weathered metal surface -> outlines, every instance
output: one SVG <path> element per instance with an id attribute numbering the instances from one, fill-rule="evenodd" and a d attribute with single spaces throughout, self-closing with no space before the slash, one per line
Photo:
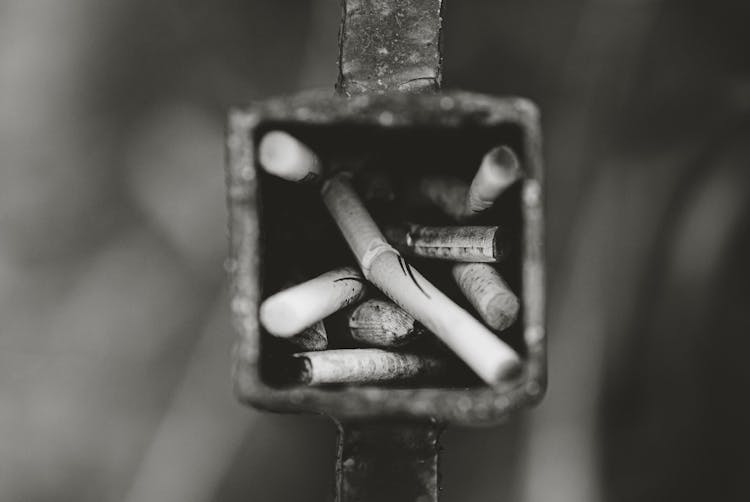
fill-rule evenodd
<path id="1" fill-rule="evenodd" d="M 435 422 L 378 422 L 369 421 L 365 422 L 339 422 L 336 498 L 338 502 L 426 502 L 438 500 L 438 480 L 439 438 L 443 428 Z"/>
<path id="2" fill-rule="evenodd" d="M 440 35 L 442 19 L 442 0 L 343 0 L 342 23 L 339 37 L 340 51 L 338 91 L 347 96 L 368 93 L 380 93 L 393 91 L 412 92 L 437 90 L 440 85 L 441 71 Z"/>
<path id="3" fill-rule="evenodd" d="M 362 95 L 350 99 L 318 93 L 308 93 L 287 98 L 273 99 L 231 112 L 227 140 L 231 254 L 228 264 L 232 291 L 232 314 L 239 338 L 235 348 L 234 379 L 237 394 L 243 401 L 265 409 L 284 412 L 308 412 L 325 414 L 342 419 L 435 419 L 444 423 L 467 424 L 490 424 L 503 420 L 512 412 L 536 402 L 542 397 L 546 384 L 546 350 L 544 322 L 543 214 L 541 152 L 538 114 L 533 104 L 521 98 L 500 98 L 464 92 L 415 94 Z M 258 321 L 258 305 L 263 284 L 261 271 L 264 257 L 260 230 L 276 223 L 270 215 L 258 218 L 258 196 L 263 190 L 263 178 L 259 175 L 254 153 L 256 136 L 269 127 L 296 128 L 304 127 L 324 133 L 335 125 L 339 131 L 359 128 L 392 131 L 426 128 L 476 136 L 498 128 L 511 130 L 518 138 L 515 148 L 520 157 L 526 179 L 519 201 L 522 220 L 522 234 L 519 238 L 522 314 L 520 325 L 524 340 L 524 372 L 518 380 L 504 388 L 491 388 L 486 386 L 409 388 L 365 387 L 313 388 L 304 386 L 282 387 L 271 385 L 261 376 L 262 334 Z M 473 163 L 455 166 L 456 173 L 477 168 Z"/>

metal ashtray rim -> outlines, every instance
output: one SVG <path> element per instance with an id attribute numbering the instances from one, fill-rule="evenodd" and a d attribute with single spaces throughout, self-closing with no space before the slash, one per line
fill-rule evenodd
<path id="1" fill-rule="evenodd" d="M 427 419 L 447 423 L 469 425 L 490 424 L 502 421 L 512 412 L 538 402 L 546 392 L 547 368 L 546 353 L 544 261 L 544 197 L 539 113 L 533 102 L 517 97 L 497 97 L 461 91 L 426 94 L 401 94 L 365 95 L 347 98 L 318 91 L 271 99 L 232 109 L 229 114 L 226 140 L 230 251 L 227 268 L 230 279 L 232 320 L 239 337 L 233 351 L 233 378 L 235 393 L 242 402 L 262 409 L 279 412 L 303 412 L 329 415 L 338 419 L 385 418 Z M 260 294 L 261 266 L 258 213 L 255 206 L 259 189 L 252 132 L 268 123 L 290 123 L 302 125 L 323 125 L 333 123 L 390 127 L 432 124 L 447 127 L 473 125 L 486 127 L 508 124 L 516 125 L 521 130 L 522 158 L 527 174 L 521 197 L 523 225 L 522 286 L 524 336 L 527 352 L 523 373 L 516 382 L 500 388 L 482 387 L 464 389 L 448 388 L 388 388 L 364 386 L 333 388 L 304 387 L 276 388 L 263 381 L 259 368 L 261 331 L 258 321 Z"/>

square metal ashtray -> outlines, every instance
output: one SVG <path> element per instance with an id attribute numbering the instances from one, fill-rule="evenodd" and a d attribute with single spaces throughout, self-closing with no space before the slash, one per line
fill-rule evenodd
<path id="1" fill-rule="evenodd" d="M 433 419 L 444 423 L 473 424 L 500 422 L 511 412 L 539 401 L 546 388 L 545 294 L 543 236 L 544 217 L 541 142 L 538 112 L 532 103 L 522 98 L 501 98 L 466 92 L 370 95 L 348 98 L 313 92 L 285 98 L 271 99 L 230 111 L 227 135 L 227 179 L 231 251 L 227 266 L 231 280 L 231 311 L 238 338 L 234 351 L 233 379 L 238 396 L 244 402 L 263 409 L 281 412 L 309 412 L 329 415 L 341 419 Z M 341 239 L 332 232 L 333 225 L 314 188 L 279 181 L 262 171 L 257 164 L 256 144 L 265 132 L 273 129 L 285 130 L 305 141 L 325 158 L 356 159 L 366 154 L 388 170 L 397 184 L 424 173 L 450 174 L 470 181 L 484 153 L 500 143 L 510 146 L 519 157 L 525 177 L 487 218 L 514 228 L 516 254 L 504 265 L 506 277 L 521 299 L 522 313 L 508 336 L 523 358 L 524 372 L 506 386 L 494 388 L 478 382 L 467 385 L 463 382 L 436 386 L 355 386 L 315 387 L 283 384 L 274 380 L 272 368 L 282 355 L 277 344 L 258 322 L 259 302 L 279 285 L 292 263 L 320 273 L 350 253 Z"/>

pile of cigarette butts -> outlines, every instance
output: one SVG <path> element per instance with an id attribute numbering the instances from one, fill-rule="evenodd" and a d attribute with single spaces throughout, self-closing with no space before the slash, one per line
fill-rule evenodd
<path id="1" fill-rule="evenodd" d="M 504 258 L 505 250 L 502 236 L 497 226 L 450 226 L 432 227 L 409 224 L 379 228 L 354 187 L 352 172 L 340 170 L 326 178 L 323 162 L 308 146 L 286 132 L 274 130 L 263 135 L 258 147 L 258 161 L 267 173 L 294 183 L 308 183 L 320 189 L 323 202 L 357 260 L 359 268 L 347 266 L 335 269 L 271 295 L 260 306 L 259 317 L 264 328 L 273 336 L 287 339 L 302 351 L 291 356 L 299 363 L 298 383 L 310 385 L 393 383 L 445 372 L 446 358 L 409 351 L 408 345 L 432 333 L 484 382 L 494 387 L 517 376 L 521 367 L 519 355 L 498 335 L 516 321 L 520 307 L 519 301 L 493 265 Z M 519 160 L 510 148 L 501 145 L 485 154 L 471 184 L 450 184 L 439 176 L 424 176 L 419 183 L 419 191 L 457 223 L 464 223 L 490 208 L 510 186 L 523 176 Z M 453 280 L 480 318 L 473 315 L 446 296 L 408 262 L 405 256 L 449 261 Z M 344 308 L 348 308 L 348 326 L 351 338 L 360 348 L 327 350 L 328 340 L 324 319 Z M 383 294 L 374 298 L 368 292 L 374 286 Z"/>

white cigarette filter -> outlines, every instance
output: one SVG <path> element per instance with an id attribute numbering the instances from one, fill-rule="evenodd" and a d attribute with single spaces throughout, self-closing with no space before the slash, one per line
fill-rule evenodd
<path id="1" fill-rule="evenodd" d="M 493 329 L 501 331 L 513 324 L 517 318 L 520 306 L 518 298 L 511 290 L 494 267 L 483 263 L 456 263 L 452 269 L 453 277 L 461 290 L 485 322 Z"/>
<path id="2" fill-rule="evenodd" d="M 366 282 L 361 273 L 353 267 L 343 267 L 332 270 L 312 279 L 277 293 L 266 299 L 261 305 L 259 315 L 261 323 L 273 335 L 281 337 L 291 337 L 303 331 L 303 330 L 339 310 L 359 300 L 364 296 Z"/>
<path id="3" fill-rule="evenodd" d="M 437 336 L 481 378 L 491 386 L 515 375 L 520 368 L 520 362 L 517 354 L 479 321 L 452 301 L 405 261 L 397 251 L 389 245 L 354 191 L 346 174 L 340 174 L 331 178 L 323 185 L 322 192 L 323 200 L 359 262 L 365 277 L 396 303 Z"/>
<path id="4" fill-rule="evenodd" d="M 431 356 L 391 352 L 379 349 L 340 349 L 317 352 L 307 352 L 292 355 L 301 365 L 294 379 L 301 383 L 312 385 L 335 384 L 359 384 L 393 382 L 428 377 L 438 377 L 447 373 L 449 364 L 446 360 Z"/>
<path id="5" fill-rule="evenodd" d="M 401 251 L 414 256 L 441 259 L 462 262 L 500 262 L 504 257 L 506 252 L 502 237 L 502 233 L 497 226 L 457 226 L 439 227 L 405 224 L 396 226 L 390 226 L 386 228 L 385 233 L 389 241 Z"/>
<path id="6" fill-rule="evenodd" d="M 321 164 L 315 153 L 301 142 L 286 132 L 280 131 L 270 131 L 263 136 L 259 144 L 258 155 L 261 166 L 270 174 L 292 182 L 309 182 L 318 179 L 322 171 Z"/>
<path id="7" fill-rule="evenodd" d="M 322 320 L 306 328 L 301 332 L 287 339 L 297 347 L 306 351 L 313 351 L 326 350 L 328 346 L 327 330 Z"/>
<path id="8" fill-rule="evenodd" d="M 469 188 L 466 198 L 466 213 L 471 214 L 480 213 L 491 207 L 502 193 L 511 185 L 522 176 L 519 160 L 513 151 L 505 146 L 499 146 L 491 150 L 484 156 L 480 166 Z"/>
<path id="9" fill-rule="evenodd" d="M 420 337 L 426 332 L 413 317 L 393 302 L 379 299 L 370 299 L 359 304 L 350 314 L 348 324 L 351 335 L 354 340 L 366 345 L 385 348 L 402 346 Z"/>

